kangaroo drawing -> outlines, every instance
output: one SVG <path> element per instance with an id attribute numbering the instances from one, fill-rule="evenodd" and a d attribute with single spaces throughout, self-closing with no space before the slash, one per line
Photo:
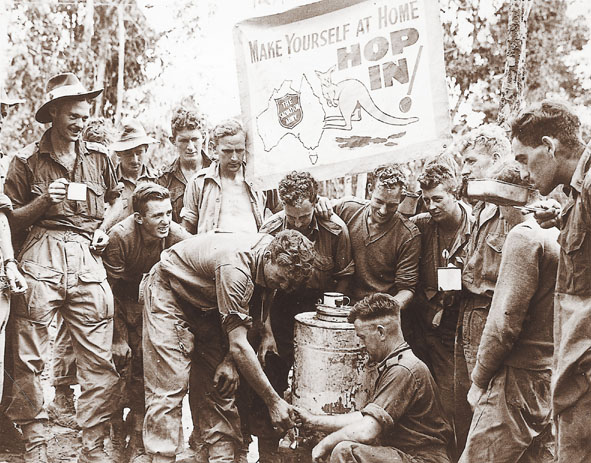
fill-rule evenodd
<path id="1" fill-rule="evenodd" d="M 342 118 L 337 116 L 326 117 L 324 129 L 331 129 L 352 130 L 352 121 L 361 121 L 361 109 L 378 121 L 389 125 L 402 126 L 416 122 L 420 119 L 416 117 L 396 117 L 388 114 L 381 110 L 373 100 L 369 91 L 365 85 L 360 81 L 356 79 L 347 79 L 337 83 L 332 82 L 332 74 L 335 70 L 335 66 L 333 66 L 325 72 L 315 70 L 315 72 L 321 84 L 322 94 L 328 106 L 337 108 L 341 111 Z"/>

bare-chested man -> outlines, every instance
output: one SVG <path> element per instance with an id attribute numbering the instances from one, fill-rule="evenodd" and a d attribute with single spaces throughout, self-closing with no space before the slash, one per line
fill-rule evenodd
<path id="1" fill-rule="evenodd" d="M 244 169 L 246 154 L 246 132 L 237 120 L 226 120 L 215 127 L 211 134 L 218 160 L 208 168 L 201 171 L 190 181 L 185 192 L 182 224 L 190 233 L 203 233 L 211 231 L 238 232 L 256 232 L 262 225 L 267 208 L 274 212 L 278 212 L 281 208 L 276 192 L 258 192 L 254 190 L 251 183 L 244 179 Z"/>

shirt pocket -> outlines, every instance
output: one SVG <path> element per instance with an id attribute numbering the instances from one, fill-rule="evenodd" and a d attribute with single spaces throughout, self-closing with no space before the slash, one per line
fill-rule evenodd
<path id="1" fill-rule="evenodd" d="M 561 247 L 561 268 L 559 272 L 559 279 L 558 290 L 573 294 L 585 293 L 589 291 L 591 286 L 591 278 L 588 276 L 591 271 L 591 241 L 589 238 L 590 233 L 585 230 L 576 229 L 572 230 L 567 229 L 559 236 L 559 243 Z"/>
<path id="2" fill-rule="evenodd" d="M 86 212 L 89 216 L 94 218 L 101 219 L 104 217 L 105 208 L 105 204 L 104 197 L 106 189 L 104 185 L 101 182 L 91 181 L 86 182 L 88 190 L 87 196 L 86 207 Z"/>
<path id="3" fill-rule="evenodd" d="M 482 273 L 484 279 L 494 282 L 497 280 L 502 256 L 502 251 L 506 238 L 506 234 L 491 234 L 486 238 L 483 250 Z"/>

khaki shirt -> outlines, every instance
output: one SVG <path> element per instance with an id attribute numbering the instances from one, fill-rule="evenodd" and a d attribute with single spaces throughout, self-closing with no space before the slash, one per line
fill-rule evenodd
<path id="1" fill-rule="evenodd" d="M 272 240 L 272 236 L 264 234 L 211 233 L 197 235 L 176 244 L 162 253 L 160 262 L 155 267 L 168 283 L 175 296 L 188 303 L 197 310 L 207 311 L 216 309 L 220 312 L 224 329 L 229 332 L 239 326 L 251 323 L 249 304 L 256 285 L 266 287 L 263 269 L 263 255 L 267 247 Z"/>
<path id="2" fill-rule="evenodd" d="M 437 387 L 427 366 L 414 355 L 408 344 L 404 344 L 379 364 L 378 368 L 379 376 L 376 382 L 374 394 L 369 404 L 361 410 L 361 414 L 371 416 L 381 424 L 380 445 L 396 448 L 413 457 L 420 457 L 424 462 L 433 463 L 448 462 L 446 446 L 452 437 L 451 427 L 444 418 Z"/>
<path id="3" fill-rule="evenodd" d="M 203 169 L 194 176 L 188 184 L 184 196 L 184 206 L 181 214 L 182 218 L 195 227 L 198 233 L 204 233 L 218 229 L 221 214 L 222 190 L 219 168 L 219 163 L 215 162 L 208 168 Z M 257 229 L 260 229 L 263 224 L 267 209 L 272 213 L 278 212 L 282 208 L 276 191 L 255 191 L 252 182 L 245 181 Z"/>
<path id="4" fill-rule="evenodd" d="M 104 216 L 105 202 L 109 202 L 119 196 L 114 168 L 109 158 L 107 148 L 97 143 L 77 141 L 75 147 L 77 155 L 72 172 L 61 164 L 54 154 L 49 129 L 43 135 L 40 141 L 27 146 L 13 158 L 8 171 L 5 186 L 5 192 L 11 199 L 16 209 L 26 205 L 47 192 L 50 184 L 61 177 L 73 182 L 82 183 L 87 186 L 86 201 L 77 201 L 65 199 L 58 204 L 49 204 L 45 213 L 34 225 L 49 229 L 70 229 L 90 237 L 102 222 Z"/>

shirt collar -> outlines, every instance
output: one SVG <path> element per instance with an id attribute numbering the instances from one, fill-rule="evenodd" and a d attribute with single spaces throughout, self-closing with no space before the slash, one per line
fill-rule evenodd
<path id="1" fill-rule="evenodd" d="M 591 164 L 591 140 L 586 146 L 581 156 L 571 179 L 570 186 L 580 193 L 582 190 L 584 179 L 589 168 Z"/>
<path id="2" fill-rule="evenodd" d="M 40 140 L 38 146 L 39 152 L 43 154 L 54 154 L 54 151 L 51 140 L 51 132 L 52 128 L 45 131 Z M 88 154 L 88 151 L 86 147 L 86 143 L 80 138 L 75 142 L 75 150 L 77 154 Z"/>
<path id="3" fill-rule="evenodd" d="M 135 184 L 140 178 L 144 177 L 149 176 L 148 168 L 144 163 L 142 166 L 141 171 L 137 178 L 138 179 L 132 179 L 124 176 L 121 169 L 121 165 L 122 164 L 118 163 L 115 170 L 115 174 L 118 182 L 123 180 L 128 181 Z"/>
<path id="4" fill-rule="evenodd" d="M 395 357 L 400 355 L 403 352 L 410 349 L 410 347 L 407 342 L 405 342 L 400 345 L 391 353 L 383 360 L 378 364 L 377 368 L 379 373 L 381 374 L 387 366 L 389 366 L 390 361 Z"/>

